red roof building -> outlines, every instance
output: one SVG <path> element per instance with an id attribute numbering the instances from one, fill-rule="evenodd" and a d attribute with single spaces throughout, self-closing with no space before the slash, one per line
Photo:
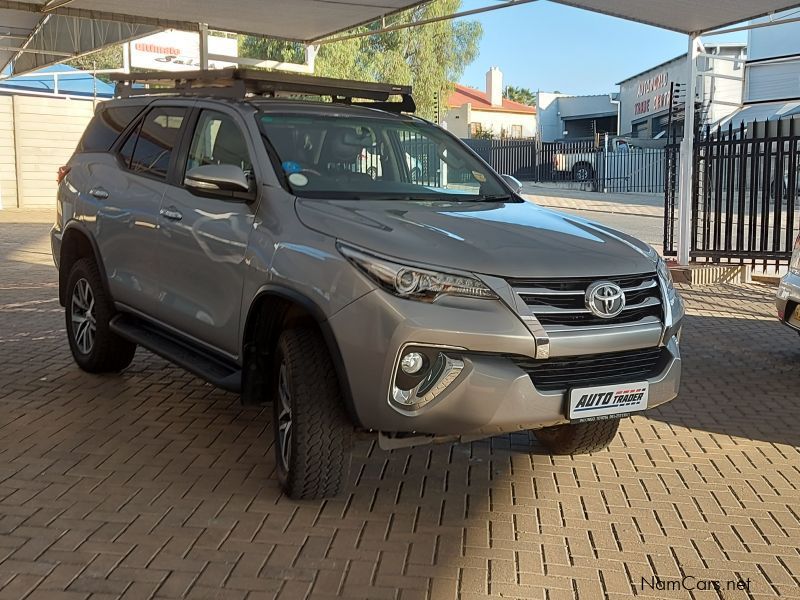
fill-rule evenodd
<path id="1" fill-rule="evenodd" d="M 489 135 L 496 138 L 527 138 L 536 136 L 536 108 L 513 101 L 503 97 L 503 89 L 502 72 L 496 67 L 492 67 L 486 74 L 486 92 L 458 84 L 447 100 L 448 110 L 443 121 L 449 130 L 459 137 L 468 138 Z"/>
<path id="2" fill-rule="evenodd" d="M 463 106 L 464 104 L 471 103 L 474 110 L 489 111 L 495 111 L 536 115 L 536 108 L 504 98 L 503 97 L 501 106 L 493 106 L 489 98 L 485 92 L 459 84 L 455 84 L 455 89 L 451 94 L 448 100 L 448 108 L 454 108 Z"/>

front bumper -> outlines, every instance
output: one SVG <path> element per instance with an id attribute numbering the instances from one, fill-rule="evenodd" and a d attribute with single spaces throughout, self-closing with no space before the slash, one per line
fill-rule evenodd
<path id="1" fill-rule="evenodd" d="M 537 341 L 521 319 L 502 302 L 461 298 L 443 298 L 433 305 L 398 298 L 376 289 L 334 315 L 329 321 L 343 359 L 358 421 L 362 428 L 381 431 L 454 436 L 477 437 L 552 426 L 568 422 L 566 394 L 562 391 L 548 392 L 538 390 L 527 373 L 517 366 L 510 356 L 536 357 Z M 390 401 L 390 392 L 400 351 L 408 345 L 437 346 L 456 356 L 465 363 L 457 378 L 432 401 L 416 411 L 406 410 Z M 662 328 L 620 328 L 614 337 L 607 331 L 582 334 L 582 353 L 589 354 L 666 346 L 668 357 L 660 372 L 649 379 L 649 409 L 677 397 L 680 381 L 681 363 L 677 333 L 681 327 L 679 318 L 672 325 L 665 340 Z M 559 351 L 576 348 L 575 339 L 550 340 L 554 356 L 574 353 Z"/>
<path id="2" fill-rule="evenodd" d="M 795 318 L 797 308 L 800 304 L 800 275 L 789 273 L 781 281 L 777 294 L 776 305 L 781 322 L 793 329 L 800 331 L 800 319 Z"/>

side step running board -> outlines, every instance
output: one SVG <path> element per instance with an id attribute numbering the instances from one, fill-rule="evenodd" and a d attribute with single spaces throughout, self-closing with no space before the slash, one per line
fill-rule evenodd
<path id="1" fill-rule="evenodd" d="M 147 349 L 222 389 L 237 393 L 241 392 L 242 372 L 238 366 L 207 351 L 194 347 L 147 323 L 131 315 L 119 314 L 110 321 L 110 328 L 118 335 Z"/>

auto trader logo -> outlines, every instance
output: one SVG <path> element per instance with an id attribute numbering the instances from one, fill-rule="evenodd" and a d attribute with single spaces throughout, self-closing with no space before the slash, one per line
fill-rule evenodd
<path id="1" fill-rule="evenodd" d="M 627 390 L 622 390 L 614 392 L 607 392 L 584 394 L 575 405 L 574 412 L 579 412 L 603 408 L 620 408 L 638 404 L 642 401 L 646 388 L 634 388 Z"/>

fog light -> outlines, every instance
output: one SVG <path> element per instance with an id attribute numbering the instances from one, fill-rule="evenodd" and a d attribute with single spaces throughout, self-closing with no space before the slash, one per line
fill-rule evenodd
<path id="1" fill-rule="evenodd" d="M 406 354 L 401 361 L 401 368 L 404 373 L 411 375 L 418 373 L 422 369 L 424 362 L 423 356 L 417 352 L 411 352 Z"/>

